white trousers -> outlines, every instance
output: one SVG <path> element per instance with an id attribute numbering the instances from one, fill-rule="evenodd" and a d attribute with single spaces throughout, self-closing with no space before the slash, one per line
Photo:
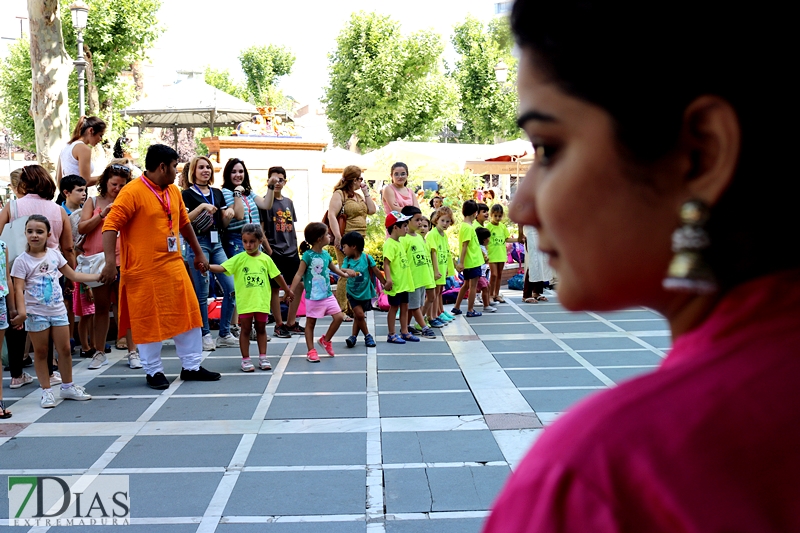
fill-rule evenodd
<path id="1" fill-rule="evenodd" d="M 173 338 L 176 348 L 177 354 L 181 361 L 183 368 L 187 370 L 198 370 L 202 357 L 202 337 L 201 328 L 194 328 L 178 335 Z M 142 364 L 146 374 L 152 376 L 159 372 L 164 372 L 161 357 L 162 341 L 149 343 L 137 344 Z"/>

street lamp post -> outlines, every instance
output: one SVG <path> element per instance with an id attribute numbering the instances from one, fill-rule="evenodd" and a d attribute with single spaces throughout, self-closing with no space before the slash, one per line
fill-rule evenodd
<path id="1" fill-rule="evenodd" d="M 89 7 L 79 0 L 70 6 L 73 27 L 76 31 L 77 49 L 78 54 L 74 64 L 78 74 L 79 96 L 79 116 L 85 116 L 85 73 L 86 63 L 83 51 L 83 31 L 87 25 Z"/>

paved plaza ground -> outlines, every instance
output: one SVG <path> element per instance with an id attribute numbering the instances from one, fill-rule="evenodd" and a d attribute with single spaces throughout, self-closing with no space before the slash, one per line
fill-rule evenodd
<path id="1" fill-rule="evenodd" d="M 217 349 L 206 356 L 202 365 L 224 375 L 215 383 L 182 382 L 178 377 L 180 365 L 172 346 L 164 347 L 166 374 L 173 384 L 163 393 L 146 388 L 143 371 L 129 369 L 115 350 L 110 364 L 97 371 L 88 370 L 88 360 L 75 360 L 75 381 L 95 397 L 90 402 L 60 402 L 53 410 L 40 409 L 38 383 L 10 391 L 8 372 L 3 373 L 4 394 L 14 416 L 0 423 L 0 531 L 76 531 L 73 527 L 27 528 L 8 526 L 7 475 L 128 474 L 130 478 L 132 524 L 122 531 L 180 533 L 310 532 L 477 533 L 491 504 L 512 469 L 546 425 L 580 398 L 657 367 L 671 343 L 665 320 L 650 310 L 638 309 L 607 313 L 567 313 L 549 292 L 550 303 L 522 304 L 519 292 L 505 291 L 507 302 L 494 314 L 472 319 L 459 318 L 437 339 L 403 346 L 386 344 L 385 313 L 369 313 L 370 327 L 379 343 L 377 349 L 345 348 L 350 325 L 343 325 L 333 342 L 338 356 L 313 364 L 306 362 L 304 338 L 274 339 L 267 345 L 274 372 L 241 373 L 238 348 Z M 112 528 L 93 527 L 98 533 Z"/>

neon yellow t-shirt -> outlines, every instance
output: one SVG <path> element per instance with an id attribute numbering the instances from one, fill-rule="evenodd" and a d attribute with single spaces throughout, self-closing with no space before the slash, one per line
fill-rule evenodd
<path id="1" fill-rule="evenodd" d="M 387 295 L 393 296 L 399 293 L 413 291 L 410 265 L 404 247 L 400 242 L 388 237 L 383 246 L 383 257 L 390 260 L 390 271 L 392 283 L 392 289 L 385 291 Z"/>
<path id="2" fill-rule="evenodd" d="M 487 248 L 488 255 L 490 263 L 504 263 L 507 261 L 506 240 L 510 235 L 510 233 L 506 225 L 501 222 L 496 225 L 493 223 L 489 223 L 486 227 L 490 232 L 491 236 Z"/>
<path id="3" fill-rule="evenodd" d="M 426 241 L 429 249 L 435 251 L 437 259 L 438 268 L 442 278 L 435 280 L 436 285 L 445 285 L 447 276 L 454 276 L 454 269 L 451 252 L 449 246 L 447 235 L 440 235 L 438 229 L 434 229 L 430 231 L 426 237 Z"/>
<path id="4" fill-rule="evenodd" d="M 459 232 L 459 255 L 464 242 L 469 242 L 464 259 L 463 267 L 466 269 L 474 268 L 484 264 L 484 260 L 478 241 L 474 226 L 462 221 Z"/>
<path id="5" fill-rule="evenodd" d="M 222 263 L 222 267 L 233 276 L 237 311 L 241 314 L 260 312 L 261 313 L 270 313 L 271 293 L 270 279 L 278 277 L 281 273 L 271 258 L 266 253 L 261 253 L 257 256 L 251 256 L 246 252 L 241 252 Z"/>
<path id="6" fill-rule="evenodd" d="M 400 240 L 404 247 L 410 264 L 411 271 L 412 283 L 415 290 L 421 287 L 432 288 L 435 286 L 433 274 L 433 269 L 429 250 L 426 245 L 424 238 L 419 234 L 415 234 L 414 236 L 408 235 L 401 237 Z"/>

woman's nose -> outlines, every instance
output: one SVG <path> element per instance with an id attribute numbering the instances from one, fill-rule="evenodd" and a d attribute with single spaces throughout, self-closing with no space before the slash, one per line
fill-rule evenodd
<path id="1" fill-rule="evenodd" d="M 532 168 L 523 178 L 518 187 L 514 198 L 509 206 L 509 216 L 513 222 L 523 225 L 530 225 L 538 228 L 540 224 L 536 207 L 536 180 Z"/>

